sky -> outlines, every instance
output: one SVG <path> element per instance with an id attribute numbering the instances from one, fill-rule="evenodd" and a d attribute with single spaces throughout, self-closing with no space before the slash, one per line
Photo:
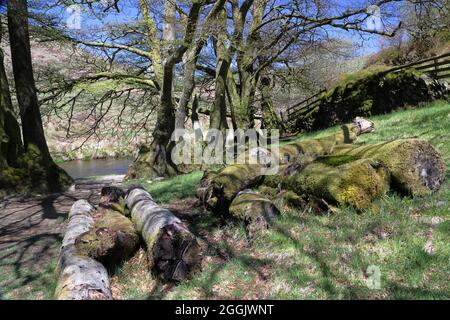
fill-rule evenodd
<path id="1" fill-rule="evenodd" d="M 122 0 L 120 3 L 121 12 L 119 13 L 112 11 L 102 17 L 103 22 L 91 15 L 83 8 L 60 9 L 51 13 L 56 13 L 63 19 L 60 21 L 70 24 L 76 28 L 79 27 L 86 30 L 92 28 L 94 29 L 99 26 L 104 22 L 113 24 L 138 19 L 139 13 L 136 7 L 136 0 Z M 362 56 L 374 53 L 378 51 L 382 48 L 382 36 L 367 34 L 362 35 L 358 33 L 335 29 L 331 29 L 330 34 L 335 37 L 352 42 L 356 44 L 356 54 Z M 375 10 L 374 14 L 365 27 L 382 28 L 385 21 L 389 24 L 396 23 L 395 19 L 386 16 L 382 10 L 379 15 Z M 337 11 L 345 10 L 345 8 L 360 6 L 367 3 L 367 0 L 330 0 L 329 4 L 333 3 Z M 97 6 L 104 6 L 109 0 L 100 0 Z M 0 3 L 5 4 L 7 0 L 0 0 Z M 155 14 L 160 14 L 163 10 L 162 7 L 160 12 Z M 281 2 L 286 0 L 279 0 Z"/>

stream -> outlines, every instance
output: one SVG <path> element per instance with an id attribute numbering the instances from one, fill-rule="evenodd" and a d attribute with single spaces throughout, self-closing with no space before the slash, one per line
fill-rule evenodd
<path id="1" fill-rule="evenodd" d="M 132 161 L 132 157 L 128 158 L 121 158 L 117 159 L 113 158 L 100 159 L 82 160 L 76 160 L 65 162 L 58 165 L 75 179 L 85 178 L 94 176 L 117 175 L 124 175 L 128 172 L 128 167 Z"/>

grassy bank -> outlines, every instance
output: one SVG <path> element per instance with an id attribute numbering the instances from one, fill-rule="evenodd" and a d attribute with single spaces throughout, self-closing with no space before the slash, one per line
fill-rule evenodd
<path id="1" fill-rule="evenodd" d="M 252 244 L 248 244 L 242 225 L 221 226 L 211 214 L 198 207 L 193 197 L 202 173 L 197 172 L 147 186 L 157 201 L 168 206 L 191 223 L 196 233 L 200 236 L 205 247 L 205 257 L 202 273 L 176 287 L 160 283 L 146 272 L 145 256 L 142 251 L 118 270 L 113 279 L 113 286 L 116 297 L 126 299 L 159 298 L 174 299 L 209 298 L 233 298 L 318 299 L 423 299 L 450 299 L 449 276 L 450 246 L 450 178 L 448 172 L 445 182 L 437 193 L 425 198 L 403 198 L 393 192 L 376 201 L 370 209 L 360 214 L 346 207 L 341 214 L 315 215 L 309 212 L 301 212 L 289 207 L 280 200 L 274 200 L 283 211 L 274 228 L 263 233 Z M 377 132 L 361 137 L 357 143 L 367 143 L 400 138 L 420 137 L 426 139 L 440 150 L 450 168 L 450 134 L 448 127 L 450 116 L 450 103 L 437 102 L 425 108 L 403 111 L 371 118 L 376 123 Z M 335 131 L 337 127 L 304 135 L 300 139 L 321 137 Z M 380 282 L 377 287 L 378 274 Z"/>

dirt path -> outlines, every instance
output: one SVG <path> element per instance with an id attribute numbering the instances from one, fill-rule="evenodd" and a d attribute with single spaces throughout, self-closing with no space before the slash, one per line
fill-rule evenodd
<path id="1" fill-rule="evenodd" d="M 59 249 L 65 227 L 66 219 L 71 206 L 77 199 L 86 199 L 94 205 L 98 204 L 100 189 L 106 185 L 119 185 L 123 177 L 119 176 L 110 176 L 101 179 L 93 180 L 78 180 L 74 188 L 66 193 L 29 197 L 11 196 L 0 200 L 0 298 L 15 299 L 38 299 L 51 298 L 54 287 L 54 270 Z"/>

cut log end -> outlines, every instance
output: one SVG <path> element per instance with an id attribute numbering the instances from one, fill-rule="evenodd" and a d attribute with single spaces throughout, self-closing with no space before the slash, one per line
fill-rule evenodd
<path id="1" fill-rule="evenodd" d="M 440 187 L 442 183 L 444 178 L 445 168 L 441 159 L 434 148 L 423 152 L 418 152 L 413 156 L 414 166 L 424 186 L 425 186 L 431 191 L 437 191 Z"/>
<path id="2" fill-rule="evenodd" d="M 174 223 L 161 228 L 161 229 L 152 251 L 152 259 L 157 273 L 161 274 L 164 279 L 172 281 L 181 281 L 191 277 L 197 271 L 201 269 L 201 251 L 200 246 L 196 238 L 182 224 Z"/>

